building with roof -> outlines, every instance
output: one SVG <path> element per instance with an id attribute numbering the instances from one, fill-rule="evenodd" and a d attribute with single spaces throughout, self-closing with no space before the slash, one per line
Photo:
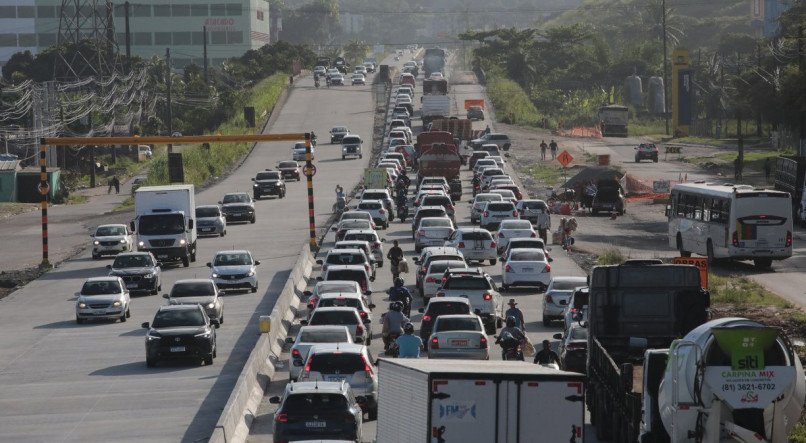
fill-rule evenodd
<path id="1" fill-rule="evenodd" d="M 16 187 L 17 173 L 20 169 L 20 162 L 15 155 L 2 154 L 4 155 L 0 155 L 0 202 L 12 202 L 16 201 Z"/>

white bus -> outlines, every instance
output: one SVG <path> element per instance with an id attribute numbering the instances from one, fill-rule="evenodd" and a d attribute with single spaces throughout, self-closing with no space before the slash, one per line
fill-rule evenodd
<path id="1" fill-rule="evenodd" d="M 774 190 L 756 189 L 747 185 L 723 185 L 707 183 L 677 184 L 673 187 L 666 213 L 668 219 L 669 245 L 679 251 L 682 256 L 689 256 L 694 253 L 708 257 L 709 264 L 715 259 L 725 258 L 741 260 L 753 260 L 758 268 L 768 268 L 774 260 L 784 260 L 792 255 L 793 226 L 791 200 L 788 193 Z"/>

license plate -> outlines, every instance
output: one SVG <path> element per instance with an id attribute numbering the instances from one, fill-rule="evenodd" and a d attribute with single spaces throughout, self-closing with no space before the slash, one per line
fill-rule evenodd
<path id="1" fill-rule="evenodd" d="M 210 232 L 214 231 L 215 228 L 203 228 L 202 227 L 201 232 Z"/>
<path id="2" fill-rule="evenodd" d="M 344 381 L 346 378 L 346 376 L 332 375 L 331 376 L 327 376 L 326 379 L 328 381 L 332 381 L 337 382 Z"/>
<path id="3" fill-rule="evenodd" d="M 127 285 L 126 283 L 126 288 L 137 288 L 138 286 L 138 284 L 136 283 L 128 283 Z"/>
<path id="4" fill-rule="evenodd" d="M 455 346 L 467 346 L 468 344 L 468 340 L 466 339 L 451 339 L 450 341 L 450 345 Z"/>
<path id="5" fill-rule="evenodd" d="M 326 427 L 326 422 L 322 421 L 305 421 L 305 426 L 309 428 L 322 428 Z"/>
<path id="6" fill-rule="evenodd" d="M 533 272 L 534 270 L 534 268 L 522 268 L 522 271 L 525 272 Z"/>
<path id="7" fill-rule="evenodd" d="M 242 213 L 233 213 L 232 216 L 241 216 L 244 214 Z"/>
<path id="8" fill-rule="evenodd" d="M 184 352 L 186 351 L 186 347 L 184 346 L 179 346 L 175 347 L 171 347 L 170 349 L 170 352 Z"/>
<path id="9" fill-rule="evenodd" d="M 158 254 L 157 257 L 160 258 L 168 258 L 168 255 L 166 254 Z"/>
<path id="10" fill-rule="evenodd" d="M 97 314 L 106 314 L 106 310 L 104 309 L 96 309 L 92 311 L 94 312 L 92 313 Z"/>

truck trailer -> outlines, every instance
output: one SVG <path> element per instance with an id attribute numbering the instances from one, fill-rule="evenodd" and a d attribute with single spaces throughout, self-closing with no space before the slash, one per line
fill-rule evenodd
<path id="1" fill-rule="evenodd" d="M 379 360 L 379 398 L 377 432 L 377 443 L 468 442 L 491 443 L 562 442 L 584 442 L 584 376 L 518 361 L 479 361 L 424 359 L 383 359 Z"/>
<path id="2" fill-rule="evenodd" d="M 606 105 L 599 108 L 599 126 L 603 137 L 628 137 L 628 124 L 629 110 L 627 107 L 618 105 Z"/>

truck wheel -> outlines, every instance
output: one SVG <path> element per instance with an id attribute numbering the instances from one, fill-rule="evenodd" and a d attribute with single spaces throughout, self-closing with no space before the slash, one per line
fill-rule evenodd
<path id="1" fill-rule="evenodd" d="M 190 260 L 191 262 L 195 262 L 196 260 L 196 254 L 195 247 L 191 252 L 190 256 Z"/>
<path id="2" fill-rule="evenodd" d="M 677 249 L 682 257 L 690 257 L 692 253 L 683 249 L 683 244 L 682 237 L 679 233 L 677 236 L 676 243 Z"/>
<path id="3" fill-rule="evenodd" d="M 183 267 L 189 267 L 190 262 L 188 257 L 186 256 L 182 258 L 182 261 Z"/>
<path id="4" fill-rule="evenodd" d="M 497 263 L 497 259 L 490 259 L 489 261 L 490 265 L 495 265 Z"/>

